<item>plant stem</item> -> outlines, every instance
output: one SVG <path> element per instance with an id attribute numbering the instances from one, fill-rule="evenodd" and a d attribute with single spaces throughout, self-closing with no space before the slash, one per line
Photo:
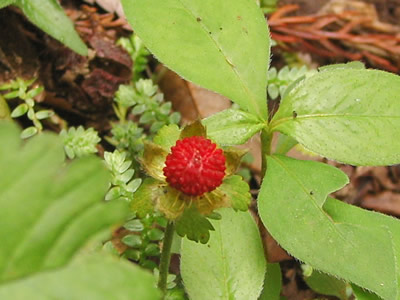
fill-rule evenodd
<path id="1" fill-rule="evenodd" d="M 262 154 L 261 152 L 262 158 L 262 169 L 261 178 L 264 178 L 267 168 L 267 155 L 270 155 L 271 153 L 271 147 L 272 135 L 269 131 L 264 129 L 261 133 L 261 146 Z"/>
<path id="2" fill-rule="evenodd" d="M 173 239 L 174 231 L 174 223 L 171 221 L 169 221 L 166 228 L 163 242 L 163 246 L 160 260 L 159 271 L 159 275 L 158 288 L 161 290 L 162 294 L 162 298 L 160 299 L 165 299 L 167 288 L 167 278 L 169 273 L 169 269 L 171 253 L 171 248 Z"/>

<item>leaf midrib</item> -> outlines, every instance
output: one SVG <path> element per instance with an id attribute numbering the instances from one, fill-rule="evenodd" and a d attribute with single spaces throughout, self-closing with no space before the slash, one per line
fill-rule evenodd
<path id="1" fill-rule="evenodd" d="M 236 76 L 241 84 L 243 89 L 248 96 L 249 101 L 253 107 L 254 111 L 258 113 L 256 114 L 263 119 L 264 119 L 264 117 L 260 111 L 259 107 L 256 100 L 255 101 L 255 97 L 248 88 L 241 76 L 238 72 L 235 66 L 229 59 L 225 52 L 215 39 L 211 36 L 213 35 L 207 34 L 210 32 L 203 22 L 197 22 L 196 18 L 198 17 L 191 11 L 189 7 L 185 6 L 185 4 L 181 1 L 183 0 L 178 0 L 179 2 L 187 13 L 192 17 L 193 17 L 194 22 L 199 25 L 205 33 L 206 35 L 212 42 L 217 49 L 217 53 L 220 53 L 226 62 L 227 64 Z"/>

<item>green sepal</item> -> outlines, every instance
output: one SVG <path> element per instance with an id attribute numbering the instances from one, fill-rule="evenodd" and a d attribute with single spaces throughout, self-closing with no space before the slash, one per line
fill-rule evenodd
<path id="1" fill-rule="evenodd" d="M 148 214 L 152 213 L 154 210 L 156 200 L 161 192 L 160 189 L 160 182 L 152 178 L 146 178 L 143 182 L 139 188 L 134 194 L 133 199 L 131 202 L 131 210 L 136 213 L 140 218 L 144 217 Z"/>
<path id="2" fill-rule="evenodd" d="M 196 206 L 200 214 L 205 215 L 209 215 L 216 209 L 224 207 L 228 207 L 230 206 L 228 201 L 227 198 L 219 188 L 216 189 L 208 193 L 203 194 L 202 196 L 196 197 L 193 200 L 194 205 Z"/>
<path id="3" fill-rule="evenodd" d="M 247 211 L 251 201 L 251 195 L 249 191 L 249 187 L 247 183 L 243 180 L 241 176 L 237 175 L 235 175 L 225 178 L 222 185 L 217 189 L 224 194 L 225 201 L 227 202 L 229 206 L 236 210 Z"/>
<path id="4" fill-rule="evenodd" d="M 168 153 L 164 148 L 159 145 L 150 142 L 144 141 L 144 150 L 143 157 L 141 160 L 141 164 L 144 169 L 148 175 L 152 177 L 161 181 L 165 181 L 165 177 L 163 173 L 163 169 L 165 165 L 165 161 Z"/>
<path id="5" fill-rule="evenodd" d="M 158 210 L 164 214 L 166 218 L 170 220 L 174 220 L 181 216 L 184 211 L 186 206 L 191 201 L 191 197 L 186 196 L 181 192 L 169 186 L 164 186 L 160 191 L 157 198 L 156 206 L 157 210 Z"/>
<path id="6" fill-rule="evenodd" d="M 163 148 L 168 152 L 170 152 L 170 148 L 176 144 L 176 142 L 180 137 L 181 132 L 178 126 L 174 124 L 169 124 L 171 125 L 166 125 L 161 128 L 158 132 L 156 136 L 154 137 L 153 142 Z"/>
<path id="7" fill-rule="evenodd" d="M 210 222 L 205 216 L 201 215 L 195 206 L 191 205 L 190 207 L 186 208 L 182 215 L 176 220 L 176 231 L 178 235 L 182 237 L 187 236 L 188 239 L 196 242 L 200 242 L 206 244 L 210 237 L 210 230 L 214 231 L 214 228 Z"/>
<path id="8" fill-rule="evenodd" d="M 224 154 L 226 161 L 226 165 L 225 176 L 227 177 L 233 175 L 237 170 L 240 165 L 242 157 L 247 153 L 247 150 L 232 148 L 226 148 L 228 149 L 224 149 Z"/>
<path id="9" fill-rule="evenodd" d="M 206 128 L 203 125 L 199 120 L 198 120 L 194 122 L 186 126 L 185 126 L 180 135 L 180 139 L 183 139 L 189 137 L 196 136 L 200 136 L 206 138 L 207 138 Z"/>

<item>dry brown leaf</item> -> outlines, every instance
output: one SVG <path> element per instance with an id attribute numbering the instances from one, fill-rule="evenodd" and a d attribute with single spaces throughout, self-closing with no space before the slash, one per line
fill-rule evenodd
<path id="1" fill-rule="evenodd" d="M 232 106 L 229 99 L 211 91 L 205 89 L 185 80 L 175 73 L 169 70 L 166 70 L 161 79 L 158 83 L 167 100 L 172 102 L 173 108 L 181 113 L 182 117 L 183 123 L 188 123 L 198 119 L 202 119 Z"/>

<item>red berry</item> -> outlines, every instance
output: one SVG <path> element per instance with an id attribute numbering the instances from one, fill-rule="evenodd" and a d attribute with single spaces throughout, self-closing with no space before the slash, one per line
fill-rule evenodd
<path id="1" fill-rule="evenodd" d="M 208 139 L 198 136 L 193 136 L 177 141 L 176 145 L 171 148 L 171 152 L 167 157 L 163 171 L 167 182 L 173 187 L 188 195 L 195 196 L 200 196 L 213 190 L 221 184 L 225 174 L 225 158 L 222 150 L 217 148 L 217 146 Z"/>

